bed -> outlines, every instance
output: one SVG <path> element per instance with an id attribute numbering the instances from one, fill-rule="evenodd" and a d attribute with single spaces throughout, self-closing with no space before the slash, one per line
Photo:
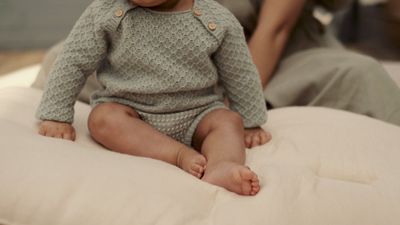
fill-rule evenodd
<path id="1" fill-rule="evenodd" d="M 247 164 L 260 176 L 262 189 L 256 196 L 248 197 L 240 196 L 199 180 L 175 167 L 159 161 L 115 153 L 102 148 L 89 137 L 85 122 L 91 107 L 78 101 L 75 108 L 76 120 L 74 124 L 78 137 L 75 142 L 43 137 L 36 134 L 37 124 L 34 113 L 42 92 L 29 86 L 40 66 L 36 65 L 0 79 L 0 150 L 0 225 L 111 225 L 153 224 L 168 225 L 302 225 L 321 224 L 344 225 L 400 225 L 400 127 L 363 116 L 331 109 L 311 107 L 290 107 L 269 111 L 269 121 L 264 127 L 272 133 L 273 139 L 267 144 L 247 151 Z"/>

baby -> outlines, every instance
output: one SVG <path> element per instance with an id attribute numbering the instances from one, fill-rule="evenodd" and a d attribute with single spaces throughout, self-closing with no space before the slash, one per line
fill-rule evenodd
<path id="1" fill-rule="evenodd" d="M 75 101 L 87 78 L 92 72 L 97 71 L 97 77 L 103 88 L 95 92 L 91 98 L 92 110 L 88 119 L 88 128 L 93 139 L 112 151 L 161 160 L 179 167 L 185 171 L 205 181 L 241 195 L 256 195 L 260 189 L 259 179 L 255 172 L 245 165 L 245 147 L 252 147 L 269 142 L 270 134 L 259 127 L 266 122 L 266 110 L 259 77 L 248 50 L 241 26 L 232 14 L 213 0 L 95 0 L 85 11 L 75 25 L 65 42 L 63 51 L 58 57 L 50 73 L 50 77 L 37 112 L 37 117 L 42 121 L 39 125 L 39 133 L 45 136 L 75 140 L 75 132 L 72 126 Z M 222 96 L 214 91 L 218 82 L 222 85 L 229 100 L 230 109 L 224 105 Z"/>

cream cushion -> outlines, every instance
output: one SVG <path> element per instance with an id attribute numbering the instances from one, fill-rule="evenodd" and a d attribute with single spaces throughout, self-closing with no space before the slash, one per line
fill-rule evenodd
<path id="1" fill-rule="evenodd" d="M 258 173 L 263 187 L 257 196 L 251 197 L 240 196 L 201 181 L 173 166 L 159 161 L 119 154 L 106 150 L 91 140 L 86 127 L 86 119 L 91 107 L 82 103 L 77 103 L 75 116 L 78 139 L 74 142 L 43 137 L 36 134 L 37 124 L 33 116 L 42 92 L 31 88 L 1 88 L 0 98 L 0 225 L 144 225 L 148 224 L 177 225 L 300 225 L 321 224 L 344 225 L 400 225 L 400 128 L 374 119 L 332 109 L 297 107 L 277 109 L 269 112 L 269 123 L 263 127 L 271 131 L 273 138 L 269 144 L 247 151 L 247 164 Z"/>

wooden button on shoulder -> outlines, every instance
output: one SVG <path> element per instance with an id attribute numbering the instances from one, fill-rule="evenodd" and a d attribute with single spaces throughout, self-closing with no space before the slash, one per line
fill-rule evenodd
<path id="1" fill-rule="evenodd" d="M 124 11 L 121 9 L 117 9 L 114 14 L 116 17 L 122 17 L 124 15 Z"/>
<path id="2" fill-rule="evenodd" d="M 217 24 L 213 22 L 209 22 L 208 27 L 211 31 L 213 31 L 217 29 Z"/>
<path id="3" fill-rule="evenodd" d="M 194 9 L 194 11 L 193 12 L 195 16 L 201 16 L 202 14 L 201 10 L 199 9 Z"/>

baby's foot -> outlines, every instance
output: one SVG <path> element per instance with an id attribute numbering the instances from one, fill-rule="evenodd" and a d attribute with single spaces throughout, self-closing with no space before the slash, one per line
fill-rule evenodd
<path id="1" fill-rule="evenodd" d="M 185 171 L 199 178 L 201 178 L 202 177 L 205 170 L 205 167 L 207 162 L 205 157 L 196 151 L 192 149 L 186 148 L 181 148 L 177 155 L 177 166 L 184 170 Z"/>
<path id="2" fill-rule="evenodd" d="M 202 179 L 203 180 L 210 183 L 224 188 L 228 190 L 236 193 L 242 195 L 255 195 L 259 192 L 260 188 L 259 180 L 257 175 L 247 167 L 243 165 L 231 162 L 221 162 L 213 167 L 208 167 Z"/>

